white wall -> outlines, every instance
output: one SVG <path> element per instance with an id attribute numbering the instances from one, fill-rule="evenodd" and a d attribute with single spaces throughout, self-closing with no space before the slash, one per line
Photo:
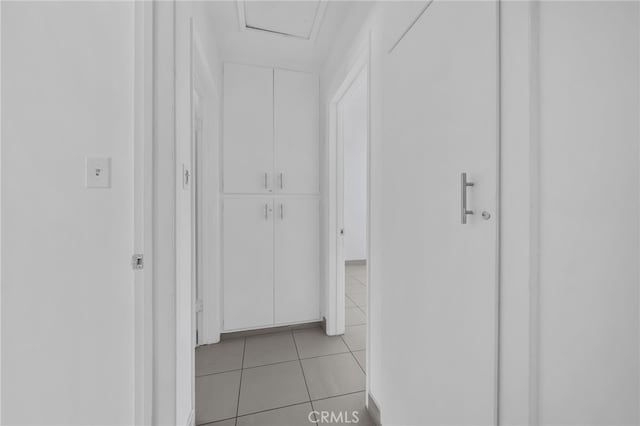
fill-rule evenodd
<path id="1" fill-rule="evenodd" d="M 2 14 L 2 409 L 2 424 L 132 424 L 134 415 L 133 396 L 133 276 L 130 264 L 133 240 L 133 153 L 134 11 L 132 3 L 2 3 Z M 103 156 L 112 158 L 111 189 L 85 189 L 85 156 Z"/>
<path id="2" fill-rule="evenodd" d="M 542 2 L 539 11 L 539 182 L 539 293 L 538 330 L 539 416 L 541 424 L 637 424 L 640 420 L 640 325 L 639 222 L 640 218 L 639 143 L 640 115 L 640 26 L 638 2 L 606 2 L 550 3 Z"/>
<path id="3" fill-rule="evenodd" d="M 344 223 L 345 235 L 344 240 L 345 260 L 363 260 L 367 258 L 366 247 L 367 215 L 367 161 L 368 151 L 367 147 L 368 137 L 368 90 L 367 73 L 364 69 L 340 102 L 338 107 L 342 118 L 342 135 L 344 158 Z"/>
<path id="4" fill-rule="evenodd" d="M 638 195 L 640 189 L 638 153 L 640 25 L 638 3 L 589 2 L 545 3 L 503 3 L 502 60 L 503 97 L 502 116 L 502 251 L 501 420 L 508 424 L 637 424 L 639 419 L 639 354 Z"/>

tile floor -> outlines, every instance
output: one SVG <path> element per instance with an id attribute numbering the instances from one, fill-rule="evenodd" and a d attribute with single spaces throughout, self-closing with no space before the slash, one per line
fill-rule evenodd
<path id="1" fill-rule="evenodd" d="M 332 411 L 337 414 L 358 411 L 359 425 L 374 425 L 364 409 L 365 391 L 366 274 L 364 264 L 346 265 L 346 332 L 344 336 L 329 337 L 319 328 L 302 329 L 227 340 L 217 344 L 199 347 L 196 351 L 196 424 L 216 426 L 299 426 L 328 423 L 309 420 L 309 412 Z M 354 424 L 354 418 L 342 418 L 351 422 L 330 424 Z"/>

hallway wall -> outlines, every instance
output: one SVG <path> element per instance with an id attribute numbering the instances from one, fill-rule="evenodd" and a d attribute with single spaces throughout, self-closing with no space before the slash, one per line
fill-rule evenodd
<path id="1" fill-rule="evenodd" d="M 543 3 L 539 5 L 539 58 L 538 91 L 539 113 L 538 243 L 539 255 L 537 330 L 538 396 L 540 424 L 637 424 L 640 420 L 640 273 L 639 133 L 640 127 L 640 18 L 638 2 Z"/>
<path id="2" fill-rule="evenodd" d="M 120 425 L 134 423 L 133 369 L 133 276 L 130 262 L 133 240 L 133 156 L 134 12 L 133 3 L 54 2 L 50 3 L 2 2 L 2 389 L 2 424 L 101 424 Z M 85 157 L 111 157 L 111 187 L 107 189 L 85 189 Z"/>

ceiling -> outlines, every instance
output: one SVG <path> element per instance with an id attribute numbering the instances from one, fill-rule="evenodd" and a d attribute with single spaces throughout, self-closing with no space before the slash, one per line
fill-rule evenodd
<path id="1" fill-rule="evenodd" d="M 355 16 L 361 16 L 363 21 L 373 3 L 360 1 L 337 1 L 315 0 L 293 1 L 249 1 L 235 0 L 207 2 L 205 6 L 208 16 L 213 22 L 214 33 L 220 56 L 223 61 L 267 65 L 274 65 L 302 70 L 319 71 L 326 60 L 335 44 L 349 40 L 360 29 L 350 24 Z"/>

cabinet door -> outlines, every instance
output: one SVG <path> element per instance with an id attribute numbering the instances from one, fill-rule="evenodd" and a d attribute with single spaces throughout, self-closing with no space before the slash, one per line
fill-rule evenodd
<path id="1" fill-rule="evenodd" d="M 276 200 L 275 205 L 275 304 L 275 324 L 319 320 L 319 199 L 288 199 L 284 198 Z"/>
<path id="2" fill-rule="evenodd" d="M 223 225 L 224 330 L 231 330 L 273 325 L 273 240 L 274 236 L 273 213 L 273 200 L 260 197 L 250 198 L 228 198 L 224 200 Z"/>
<path id="3" fill-rule="evenodd" d="M 275 169 L 274 184 L 276 192 L 292 194 L 315 194 L 319 192 L 319 185 L 318 102 L 318 78 L 313 74 L 276 69 L 274 76 L 274 98 Z"/>
<path id="4" fill-rule="evenodd" d="M 269 68 L 232 64 L 225 64 L 224 73 L 224 108 L 223 189 L 225 193 L 268 193 L 272 192 L 273 172 L 273 70 Z"/>

